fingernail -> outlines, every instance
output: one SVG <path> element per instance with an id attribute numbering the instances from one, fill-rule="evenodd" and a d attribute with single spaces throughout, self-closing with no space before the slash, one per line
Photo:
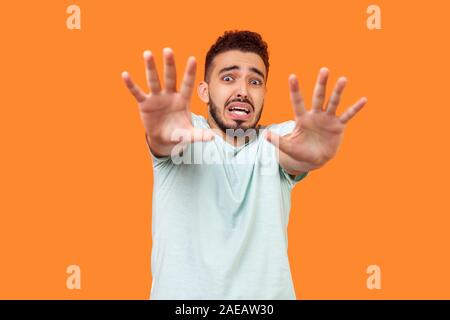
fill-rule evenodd
<path id="1" fill-rule="evenodd" d="M 149 50 L 145 50 L 143 54 L 144 58 L 149 58 L 152 54 L 153 53 Z"/>

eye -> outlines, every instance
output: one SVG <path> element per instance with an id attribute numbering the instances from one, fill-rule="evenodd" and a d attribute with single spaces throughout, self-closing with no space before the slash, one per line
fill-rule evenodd
<path id="1" fill-rule="evenodd" d="M 232 77 L 227 75 L 228 76 L 225 76 L 221 79 L 227 82 L 232 81 L 230 80 L 226 80 L 227 78 L 232 79 L 234 79 Z"/>
<path id="2" fill-rule="evenodd" d="M 262 83 L 263 82 L 258 79 L 254 79 L 250 81 L 252 82 L 250 83 L 257 85 L 261 85 Z"/>

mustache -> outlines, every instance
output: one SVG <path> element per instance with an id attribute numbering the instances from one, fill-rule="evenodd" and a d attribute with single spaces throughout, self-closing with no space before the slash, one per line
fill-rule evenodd
<path id="1" fill-rule="evenodd" d="M 232 100 L 227 103 L 226 103 L 225 107 L 226 107 L 230 104 L 234 102 L 238 102 L 245 103 L 249 104 L 252 108 L 254 111 L 254 107 L 252 103 L 247 99 L 236 99 Z"/>

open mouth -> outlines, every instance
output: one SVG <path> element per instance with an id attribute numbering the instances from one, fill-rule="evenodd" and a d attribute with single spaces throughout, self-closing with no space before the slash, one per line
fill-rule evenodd
<path id="1" fill-rule="evenodd" d="M 228 109 L 230 112 L 234 112 L 240 114 L 248 114 L 251 112 L 248 109 L 244 108 L 234 107 L 232 107 Z"/>
<path id="2" fill-rule="evenodd" d="M 226 108 L 226 112 L 231 119 L 236 120 L 245 120 L 249 118 L 250 118 L 252 112 L 252 108 L 249 104 L 240 102 L 233 102 Z"/>

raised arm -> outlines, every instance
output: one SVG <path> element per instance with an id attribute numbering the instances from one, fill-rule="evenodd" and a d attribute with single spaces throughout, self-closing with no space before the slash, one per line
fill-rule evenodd
<path id="1" fill-rule="evenodd" d="M 338 117 L 336 111 L 342 94 L 346 84 L 347 79 L 343 77 L 339 78 L 335 86 L 329 101 L 325 104 L 325 95 L 328 76 L 328 69 L 322 68 L 319 73 L 313 94 L 312 109 L 306 110 L 299 88 L 297 79 L 295 75 L 291 75 L 289 78 L 290 97 L 294 112 L 296 124 L 294 130 L 290 134 L 283 136 L 279 136 L 274 133 L 268 132 L 267 139 L 272 143 L 279 148 L 279 159 L 281 167 L 290 174 L 295 175 L 320 168 L 335 156 L 342 141 L 343 132 L 348 121 L 356 115 L 363 107 L 367 101 L 366 97 L 361 98 Z"/>

